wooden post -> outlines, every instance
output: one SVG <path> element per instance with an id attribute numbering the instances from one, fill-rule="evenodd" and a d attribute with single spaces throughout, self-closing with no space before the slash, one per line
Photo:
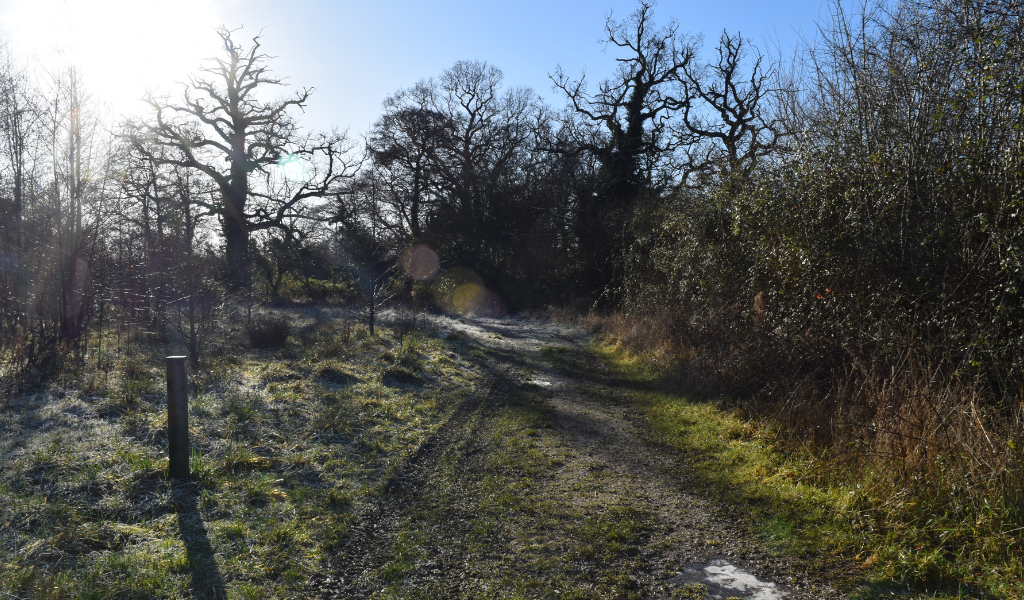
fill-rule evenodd
<path id="1" fill-rule="evenodd" d="M 190 457 L 188 423 L 188 409 L 186 367 L 186 356 L 170 356 L 166 358 L 167 373 L 168 419 L 169 471 L 170 477 L 174 479 L 185 480 L 189 478 L 189 461 Z"/>

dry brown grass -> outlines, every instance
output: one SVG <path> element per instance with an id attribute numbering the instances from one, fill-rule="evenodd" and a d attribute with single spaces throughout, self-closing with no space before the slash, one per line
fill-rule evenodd
<path id="1" fill-rule="evenodd" d="M 602 335 L 639 353 L 670 354 L 680 350 L 673 335 L 670 315 L 666 314 L 631 316 L 621 312 L 615 312 L 602 314 L 593 311 L 580 312 L 574 307 L 549 307 L 542 313 L 544 317 L 582 327 L 591 333 Z"/>
<path id="2" fill-rule="evenodd" d="M 960 515 L 986 515 L 1010 525 L 1020 520 L 1019 508 L 1024 500 L 1021 463 L 1024 440 L 1024 405 L 1019 400 L 997 407 L 978 382 L 962 375 L 951 374 L 916 360 L 909 349 L 898 366 L 852 364 L 845 372 L 834 374 L 831 388 L 824 394 L 810 386 L 798 386 L 784 405 L 786 429 L 803 427 L 829 428 L 825 438 L 834 459 L 874 471 L 882 492 L 887 486 L 898 492 L 910 491 Z"/>
<path id="3" fill-rule="evenodd" d="M 754 326 L 743 332 L 725 325 L 707 326 L 696 336 L 682 317 L 667 312 L 641 315 L 581 313 L 568 309 L 549 309 L 548 317 L 580 325 L 610 343 L 652 358 L 676 380 L 691 382 L 695 391 L 712 392 L 777 433 L 778 449 L 816 457 L 816 466 L 807 470 L 806 482 L 823 486 L 843 485 L 861 488 L 870 502 L 853 528 L 873 540 L 877 569 L 904 577 L 929 580 L 950 569 L 901 558 L 892 546 L 886 556 L 887 539 L 903 538 L 903 543 L 923 554 L 933 552 L 938 562 L 970 571 L 1021 563 L 1024 495 L 1024 397 L 996 402 L 981 381 L 967 369 L 932 364 L 908 342 L 897 356 L 885 363 L 866 363 L 848 354 L 812 369 L 793 367 L 792 351 Z"/>

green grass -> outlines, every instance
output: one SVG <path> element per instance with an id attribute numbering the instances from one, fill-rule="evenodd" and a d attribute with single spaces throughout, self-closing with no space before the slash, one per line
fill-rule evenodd
<path id="1" fill-rule="evenodd" d="M 477 385 L 483 369 L 464 358 L 464 340 L 443 340 L 426 332 L 414 333 L 401 349 L 386 328 L 374 338 L 344 322 L 289 314 L 300 330 L 282 349 L 214 356 L 206 369 L 191 373 L 190 419 L 192 483 L 179 483 L 166 478 L 165 393 L 162 373 L 163 347 L 103 348 L 115 367 L 110 373 L 85 368 L 66 374 L 41 391 L 9 399 L 0 418 L 0 598 L 170 598 L 191 597 L 288 598 L 305 596 L 307 583 L 343 539 L 354 513 Z M 390 369 L 401 369 L 402 376 L 388 375 Z M 229 336 L 223 346 L 237 347 Z"/>
<path id="2" fill-rule="evenodd" d="M 213 354 L 209 367 L 191 374 L 190 414 L 193 482 L 184 485 L 167 479 L 162 347 L 104 345 L 111 372 L 88 369 L 63 374 L 43 390 L 9 399 L 0 415 L 0 598 L 168 598 L 191 597 L 281 598 L 306 596 L 306 584 L 343 546 L 354 515 L 382 493 L 384 483 L 463 400 L 480 388 L 486 365 L 503 358 L 459 335 L 412 334 L 400 347 L 390 331 L 374 337 L 346 322 L 291 315 L 299 329 L 286 346 L 269 351 Z M 460 591 L 481 597 L 535 598 L 636 597 L 639 587 L 627 574 L 642 571 L 660 525 L 641 500 L 625 491 L 609 493 L 605 465 L 580 455 L 562 438 L 542 388 L 525 384 L 529 373 L 472 415 L 460 440 L 444 452 L 417 502 L 403 513 L 380 570 L 378 598 L 444 598 L 452 581 L 428 573 L 458 574 Z M 606 347 L 593 348 L 625 387 L 646 422 L 650 439 L 686 458 L 687 475 L 707 496 L 742 506 L 762 544 L 778 553 L 802 555 L 826 569 L 855 564 L 847 583 L 852 598 L 1021 598 L 1024 571 L 1004 547 L 961 547 L 979 522 L 947 526 L 952 520 L 910 497 L 878 498 L 877 487 L 858 482 L 808 451 L 787 444 L 766 424 L 748 420 L 713 399 L 690 395 L 653 360 Z M 551 346 L 540 357 L 561 370 L 573 371 L 577 353 Z M 701 597 L 702 590 L 677 590 L 677 597 Z"/>
<path id="3" fill-rule="evenodd" d="M 581 459 L 561 438 L 555 419 L 541 392 L 529 386 L 504 386 L 507 397 L 491 398 L 467 425 L 459 442 L 449 448 L 430 477 L 430 482 L 407 511 L 390 550 L 389 559 L 376 576 L 386 587 L 373 598 L 447 598 L 453 593 L 450 579 L 430 577 L 431 568 L 458 577 L 458 597 L 503 598 L 640 598 L 636 581 L 629 577 L 644 565 L 644 550 L 657 521 L 640 500 L 625 493 L 609 498 L 603 471 Z M 438 556 L 451 558 L 438 563 Z"/>
<path id="4" fill-rule="evenodd" d="M 706 494 L 720 502 L 740 505 L 749 517 L 749 525 L 760 540 L 775 552 L 802 556 L 843 576 L 851 598 L 870 599 L 896 595 L 909 598 L 1024 598 L 1024 565 L 1021 560 L 1018 531 L 1017 552 L 1007 552 L 1005 547 L 987 552 L 967 546 L 962 530 L 973 523 L 958 523 L 938 507 L 923 505 L 911 497 L 882 498 L 860 470 L 825 460 L 806 449 L 784 442 L 785 435 L 764 422 L 747 419 L 717 400 L 690 393 L 656 357 L 627 353 L 618 346 L 595 346 L 591 348 L 624 383 L 647 425 L 649 438 L 685 458 L 687 474 L 702 486 Z M 855 566 L 851 569 L 840 570 L 842 564 Z"/>

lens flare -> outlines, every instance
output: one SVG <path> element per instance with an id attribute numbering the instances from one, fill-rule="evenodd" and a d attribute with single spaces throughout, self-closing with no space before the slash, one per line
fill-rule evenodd
<path id="1" fill-rule="evenodd" d="M 421 244 L 412 247 L 406 250 L 402 257 L 401 264 L 404 270 L 409 277 L 419 281 L 424 281 L 432 279 L 437 275 L 439 268 L 439 260 L 437 255 L 433 250 L 426 246 Z"/>
<path id="2" fill-rule="evenodd" d="M 482 279 L 470 270 L 463 268 L 457 268 L 440 273 L 432 285 L 437 303 L 446 310 L 464 315 L 491 317 L 500 315 L 503 311 L 503 306 L 498 296 L 484 286 Z"/>
<path id="3" fill-rule="evenodd" d="M 287 154 L 278 159 L 278 165 L 281 169 L 284 177 L 290 181 L 303 184 L 309 181 L 311 177 L 312 168 L 308 161 L 294 154 Z"/>
<path id="4" fill-rule="evenodd" d="M 477 285 L 471 283 L 467 283 L 460 286 L 456 289 L 452 297 L 452 301 L 456 309 L 463 314 L 477 314 L 486 304 L 487 294 L 485 289 Z"/>

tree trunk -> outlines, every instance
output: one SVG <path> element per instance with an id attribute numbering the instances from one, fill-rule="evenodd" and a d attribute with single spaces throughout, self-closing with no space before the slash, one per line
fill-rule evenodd
<path id="1" fill-rule="evenodd" d="M 418 163 L 414 171 L 413 185 L 410 212 L 410 230 L 413 240 L 419 240 L 421 236 L 420 221 L 420 215 L 421 173 L 422 167 Z"/>
<path id="2" fill-rule="evenodd" d="M 223 192 L 224 209 L 223 222 L 223 231 L 225 242 L 226 275 L 225 279 L 229 293 L 237 293 L 245 291 L 249 285 L 249 235 L 248 226 L 244 213 L 247 194 L 247 174 L 243 166 L 233 163 L 231 169 L 231 186 Z"/>
<path id="3" fill-rule="evenodd" d="M 25 314 L 27 308 L 26 293 L 27 283 L 23 237 L 23 178 L 24 158 L 19 145 L 13 156 L 14 168 L 14 188 L 13 193 L 14 199 L 15 255 L 14 290 L 14 307 L 16 312 L 15 323 L 27 325 Z M 16 141 L 20 144 L 23 140 L 19 139 Z"/>

